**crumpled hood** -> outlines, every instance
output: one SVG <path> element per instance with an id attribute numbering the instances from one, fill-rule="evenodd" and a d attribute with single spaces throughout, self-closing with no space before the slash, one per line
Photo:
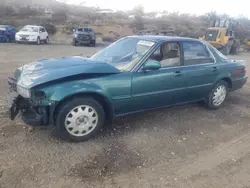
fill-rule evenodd
<path id="1" fill-rule="evenodd" d="M 95 73 L 120 73 L 120 71 L 114 67 L 106 63 L 92 60 L 84 57 L 71 57 L 52 59 L 46 59 L 31 63 L 23 66 L 16 70 L 14 75 L 17 80 L 17 84 L 21 86 L 29 89 L 33 87 L 44 83 L 63 78 L 67 77 L 81 74 L 86 73 L 86 74 Z"/>

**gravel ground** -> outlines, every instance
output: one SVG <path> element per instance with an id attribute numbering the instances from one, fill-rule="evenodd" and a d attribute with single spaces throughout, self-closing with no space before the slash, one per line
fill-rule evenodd
<path id="1" fill-rule="evenodd" d="M 32 188 L 36 187 L 43 188 L 79 188 L 112 188 L 127 188 L 185 187 L 204 188 L 221 187 L 243 188 L 250 187 L 250 98 L 250 86 L 248 82 L 243 89 L 230 94 L 223 108 L 215 111 L 207 110 L 197 104 L 147 112 L 122 118 L 115 121 L 113 125 L 109 126 L 95 138 L 83 143 L 73 143 L 62 141 L 57 138 L 53 127 L 32 129 L 18 120 L 12 122 L 8 120 L 6 99 L 7 91 L 7 76 L 12 74 L 15 68 L 29 62 L 39 59 L 83 54 L 87 56 L 92 54 L 102 48 L 80 47 L 73 47 L 69 45 L 30 45 L 0 44 L 0 73 L 1 77 L 0 88 L 0 102 L 1 106 L 0 121 L 0 188 Z M 238 56 L 232 56 L 232 58 L 250 60 L 250 54 L 243 53 Z"/>

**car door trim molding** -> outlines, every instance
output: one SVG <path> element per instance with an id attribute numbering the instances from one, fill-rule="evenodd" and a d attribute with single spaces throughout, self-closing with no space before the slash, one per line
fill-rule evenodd
<path id="1" fill-rule="evenodd" d="M 178 91 L 188 88 L 186 87 L 180 87 L 182 88 L 174 89 L 168 89 L 157 91 L 144 93 L 134 94 L 131 95 L 131 97 L 138 97 L 151 95 L 155 95 L 163 93 L 170 92 Z"/>

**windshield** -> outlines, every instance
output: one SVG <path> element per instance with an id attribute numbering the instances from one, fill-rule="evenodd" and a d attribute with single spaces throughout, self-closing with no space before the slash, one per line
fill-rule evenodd
<path id="1" fill-rule="evenodd" d="M 88 32 L 90 30 L 87 28 L 78 28 L 77 31 L 80 32 Z"/>
<path id="2" fill-rule="evenodd" d="M 28 32 L 38 32 L 38 28 L 36 27 L 25 27 L 23 28 L 19 31 Z"/>
<path id="3" fill-rule="evenodd" d="M 117 68 L 121 71 L 130 71 L 139 61 L 152 47 L 155 43 L 151 41 L 143 40 L 136 38 L 127 37 L 121 39 L 102 50 L 91 57 L 91 59 L 108 63 Z"/>

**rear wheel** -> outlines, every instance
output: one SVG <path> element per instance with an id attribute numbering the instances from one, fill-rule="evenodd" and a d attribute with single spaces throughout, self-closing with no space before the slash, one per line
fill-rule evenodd
<path id="1" fill-rule="evenodd" d="M 211 109 L 216 109 L 220 108 L 223 104 L 225 100 L 227 95 L 228 95 L 228 83 L 226 81 L 220 80 L 215 86 L 211 92 L 210 92 L 205 101 L 207 107 Z"/>
<path id="2" fill-rule="evenodd" d="M 96 134 L 101 128 L 104 124 L 105 118 L 105 114 L 102 106 L 95 100 L 89 97 L 87 98 L 82 98 L 78 97 L 64 103 L 61 107 L 56 117 L 56 127 L 58 135 L 63 139 L 74 141 L 78 142 L 87 140 Z"/>
<path id="3" fill-rule="evenodd" d="M 6 38 L 6 42 L 9 43 L 11 42 L 11 39 L 8 35 Z"/>
<path id="4" fill-rule="evenodd" d="M 49 37 L 47 37 L 45 41 L 45 44 L 48 44 L 49 42 Z"/>

